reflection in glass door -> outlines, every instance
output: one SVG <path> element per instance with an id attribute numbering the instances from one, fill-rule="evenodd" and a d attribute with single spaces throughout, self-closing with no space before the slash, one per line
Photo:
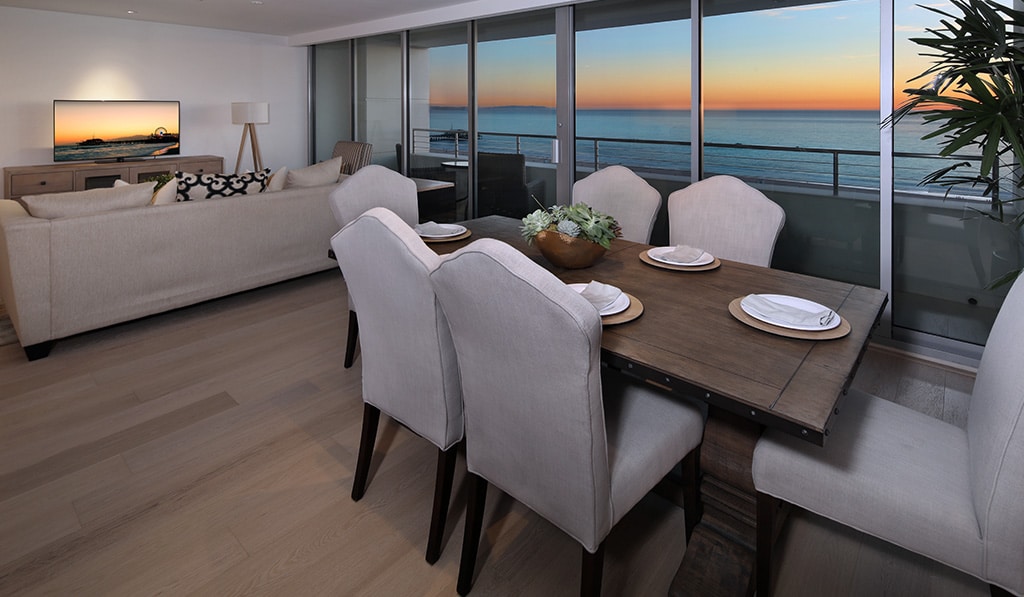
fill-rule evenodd
<path id="1" fill-rule="evenodd" d="M 1009 271 L 1020 267 L 1020 246 L 1012 229 L 988 218 L 993 213 L 991 201 L 982 195 L 980 187 L 956 186 L 947 195 L 945 186 L 918 184 L 930 173 L 958 161 L 967 161 L 977 166 L 978 149 L 966 148 L 956 160 L 938 158 L 939 142 L 920 138 L 931 131 L 921 117 L 911 114 L 894 127 L 894 162 L 895 178 L 893 220 L 893 326 L 902 330 L 944 337 L 972 344 L 983 345 L 1009 286 L 991 289 L 990 283 Z M 931 64 L 933 59 L 923 55 L 933 52 L 909 40 L 916 37 L 927 37 L 926 28 L 941 29 L 940 16 L 910 0 L 897 0 L 894 6 L 895 13 L 894 88 L 896 105 L 906 100 L 903 89 L 928 85 L 931 81 L 918 78 Z M 943 8 L 952 14 L 960 14 L 951 4 Z"/>
<path id="2" fill-rule="evenodd" d="M 552 162 L 553 141 L 556 137 L 556 73 L 555 14 L 552 9 L 484 20 L 478 23 L 476 56 L 477 108 L 476 215 L 481 216 L 496 214 L 519 218 L 539 207 L 538 203 L 549 205 L 555 203 L 555 166 Z"/>

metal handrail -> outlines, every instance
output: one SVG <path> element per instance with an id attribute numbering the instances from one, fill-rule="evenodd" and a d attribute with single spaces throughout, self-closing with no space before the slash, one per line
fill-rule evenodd
<path id="1" fill-rule="evenodd" d="M 791 180 L 805 182 L 810 178 L 820 177 L 821 173 L 808 170 L 805 166 L 812 164 L 819 167 L 828 164 L 831 170 L 828 182 L 821 183 L 831 186 L 832 194 L 837 196 L 842 185 L 876 189 L 880 183 L 877 175 L 850 173 L 842 173 L 841 165 L 845 165 L 848 169 L 874 165 L 851 163 L 849 158 L 862 157 L 879 158 L 879 151 L 808 147 L 706 142 L 703 147 L 717 151 L 705 156 L 709 169 L 733 172 L 748 169 L 762 176 L 768 173 L 764 163 L 770 163 L 771 180 Z M 586 164 L 596 170 L 618 162 L 640 172 L 655 172 L 688 175 L 688 169 L 676 167 L 676 163 L 689 165 L 689 158 L 666 163 L 664 168 L 658 168 L 653 157 L 644 160 L 642 146 L 671 146 L 687 152 L 692 144 L 687 141 L 645 140 L 579 136 L 577 142 L 591 147 L 592 159 L 577 159 L 577 165 Z M 468 130 L 413 129 L 413 154 L 454 155 L 457 160 L 462 147 L 468 147 Z M 556 135 L 489 132 L 479 132 L 478 144 L 483 151 L 502 148 L 515 153 L 524 153 L 524 140 L 535 140 L 534 147 L 547 148 Z M 727 169 L 721 161 L 733 150 L 772 152 L 776 157 L 765 159 L 745 157 L 741 159 L 755 163 L 749 166 L 733 161 Z M 895 158 L 930 160 L 979 160 L 981 156 L 959 155 L 950 157 L 910 152 L 893 152 Z M 624 154 L 635 159 L 627 161 L 601 161 L 610 152 L 602 150 L 602 143 L 609 150 L 609 145 L 624 144 L 631 146 Z M 550 156 L 537 152 L 527 153 L 527 158 L 533 163 L 551 163 Z M 906 165 L 900 170 L 920 172 L 914 179 L 921 180 L 931 169 Z M 799 159 L 799 155 L 824 157 L 828 161 L 816 162 Z M 995 188 L 994 200 L 999 198 L 999 189 Z M 438 141 L 451 141 L 442 146 L 438 147 Z M 998 169 L 992 174 L 998 179 Z M 511 144 L 503 141 L 512 138 Z M 785 178 L 787 173 L 795 178 Z M 577 144 L 577 156 L 581 152 Z"/>

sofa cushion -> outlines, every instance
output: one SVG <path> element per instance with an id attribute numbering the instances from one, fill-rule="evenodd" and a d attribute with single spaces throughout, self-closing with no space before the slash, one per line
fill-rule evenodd
<path id="1" fill-rule="evenodd" d="M 172 204 L 177 201 L 177 190 L 176 183 L 168 180 L 164 185 L 155 190 L 152 197 L 151 204 L 154 205 L 161 205 Z"/>
<path id="2" fill-rule="evenodd" d="M 322 186 L 337 182 L 339 178 L 343 164 L 343 158 L 339 156 L 304 168 L 288 171 L 285 188 Z"/>
<path id="3" fill-rule="evenodd" d="M 28 213 L 34 217 L 49 219 L 87 215 L 100 212 L 146 206 L 152 200 L 155 181 L 149 181 L 144 183 L 123 185 L 107 188 L 100 188 L 81 191 L 31 195 L 21 197 L 20 201 Z"/>
<path id="4" fill-rule="evenodd" d="M 273 173 L 268 181 L 268 183 L 265 192 L 274 192 L 283 190 L 285 187 L 289 170 L 287 166 L 283 166 Z"/>
<path id="5" fill-rule="evenodd" d="M 262 192 L 265 188 L 270 174 L 270 168 L 257 172 L 249 172 L 241 175 L 227 174 L 197 174 L 182 172 L 176 172 L 177 187 L 177 201 L 190 201 Z"/>

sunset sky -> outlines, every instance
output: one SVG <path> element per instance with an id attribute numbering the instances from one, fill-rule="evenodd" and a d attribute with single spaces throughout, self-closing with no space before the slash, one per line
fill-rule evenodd
<path id="1" fill-rule="evenodd" d="M 879 5 L 877 0 L 845 0 L 801 7 L 708 17 L 704 25 L 704 97 L 706 109 L 839 109 L 878 110 Z M 577 107 L 584 108 L 688 109 L 690 105 L 690 20 L 582 32 L 577 34 Z M 513 105 L 554 106 L 555 64 L 554 35 L 481 43 L 478 49 L 478 90 L 480 106 Z M 895 7 L 896 34 L 895 75 L 896 103 L 901 103 L 906 81 L 929 66 L 918 54 L 921 48 L 907 40 L 924 33 L 925 26 L 936 26 L 939 18 L 910 0 L 897 0 Z M 466 105 L 465 45 L 431 50 L 431 103 L 435 105 Z"/>
<path id="2" fill-rule="evenodd" d="M 137 103 L 127 102 L 61 102 L 55 112 L 54 125 L 56 145 L 74 144 L 84 140 L 96 137 L 109 141 L 128 136 L 149 135 L 159 127 L 164 127 L 169 133 L 178 134 L 178 101 Z"/>

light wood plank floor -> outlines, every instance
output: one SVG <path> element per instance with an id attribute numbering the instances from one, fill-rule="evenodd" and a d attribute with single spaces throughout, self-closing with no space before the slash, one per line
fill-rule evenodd
<path id="1" fill-rule="evenodd" d="M 336 271 L 324 273 L 58 342 L 50 358 L 28 363 L 17 345 L 0 347 L 0 595 L 454 595 L 465 506 L 463 476 L 457 476 L 444 553 L 435 566 L 423 562 L 436 451 L 392 422 L 383 423 L 368 492 L 359 504 L 349 498 L 361 413 L 359 366 L 341 368 L 347 312 L 344 285 Z M 986 584 L 811 515 L 797 513 L 781 537 L 777 590 L 779 595 L 987 595 Z M 579 549 L 570 539 L 514 501 L 492 490 L 474 595 L 572 595 L 578 591 Z M 607 541 L 605 588 L 608 595 L 665 595 L 685 549 L 683 511 L 653 493 L 623 520 Z M 962 421 L 972 377 L 951 369 L 926 365 L 873 349 L 866 359 L 857 385 L 954 421 Z"/>

